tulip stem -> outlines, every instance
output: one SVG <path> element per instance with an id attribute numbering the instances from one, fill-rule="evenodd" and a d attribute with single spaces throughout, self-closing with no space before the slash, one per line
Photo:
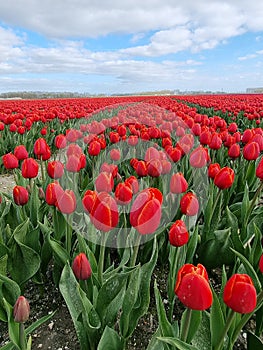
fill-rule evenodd
<path id="1" fill-rule="evenodd" d="M 186 314 L 185 321 L 182 328 L 181 336 L 181 340 L 185 342 L 186 342 L 188 334 L 191 321 L 192 313 L 192 309 L 188 308 L 186 310 Z"/>
<path id="2" fill-rule="evenodd" d="M 141 236 L 139 233 L 137 233 L 138 235 L 134 244 L 133 252 L 132 257 L 130 262 L 130 266 L 135 266 L 136 262 L 139 249 L 140 246 Z"/>
<path id="3" fill-rule="evenodd" d="M 104 268 L 105 252 L 105 248 L 107 236 L 106 235 L 103 231 L 102 234 L 100 249 L 100 252 L 98 266 L 98 279 L 102 287 L 103 281 L 103 272 Z"/>
<path id="4" fill-rule="evenodd" d="M 214 348 L 214 350 L 218 350 L 222 349 L 223 344 L 224 342 L 225 336 L 226 336 L 229 329 L 235 317 L 236 313 L 231 309 L 226 321 L 225 326 L 221 335 L 219 342 Z"/>
<path id="5" fill-rule="evenodd" d="M 19 326 L 19 341 L 21 349 L 22 350 L 26 350 L 26 346 L 25 331 L 24 323 L 20 323 Z"/>
<path id="6" fill-rule="evenodd" d="M 67 253 L 68 252 L 70 255 L 71 248 L 72 232 L 71 221 L 71 217 L 68 213 L 66 216 L 66 246 Z"/>

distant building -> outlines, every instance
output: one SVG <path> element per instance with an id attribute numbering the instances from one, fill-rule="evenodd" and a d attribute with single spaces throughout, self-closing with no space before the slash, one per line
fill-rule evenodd
<path id="1" fill-rule="evenodd" d="M 256 88 L 248 88 L 246 89 L 246 93 L 263 93 L 263 87 L 260 87 Z"/>

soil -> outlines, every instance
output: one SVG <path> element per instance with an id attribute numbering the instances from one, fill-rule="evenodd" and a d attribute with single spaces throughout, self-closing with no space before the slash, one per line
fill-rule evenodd
<path id="1" fill-rule="evenodd" d="M 45 350 L 49 349 L 54 350 L 80 350 L 80 348 L 72 320 L 62 296 L 59 291 L 54 285 L 50 271 L 47 282 L 44 286 L 44 290 L 41 291 L 35 284 L 29 282 L 24 295 L 28 300 L 31 307 L 29 324 L 56 310 L 55 315 L 48 321 L 38 328 L 32 335 L 32 350 L 36 350 L 41 349 Z M 149 309 L 146 315 L 140 320 L 138 325 L 128 344 L 128 350 L 145 350 L 151 338 L 155 332 L 158 326 L 158 322 L 156 314 L 154 294 L 152 289 Z M 167 273 L 163 269 L 161 270 L 157 267 L 154 272 L 152 280 L 157 279 L 160 292 L 165 304 Z M 11 194 L 15 183 L 13 177 L 9 175 L 0 175 L 0 192 L 6 192 Z M 9 341 L 8 334 L 7 324 L 0 321 L 0 348 Z M 234 349 L 246 350 L 246 332 L 243 332 L 236 343 Z M 213 286 L 216 290 L 220 285 L 220 271 L 216 270 L 212 274 L 211 278 Z M 177 316 L 184 310 L 180 304 L 176 304 L 175 308 Z M 253 329 L 253 323 L 247 326 Z"/>

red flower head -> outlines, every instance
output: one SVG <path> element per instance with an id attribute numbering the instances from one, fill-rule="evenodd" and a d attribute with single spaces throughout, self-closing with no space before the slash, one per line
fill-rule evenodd
<path id="1" fill-rule="evenodd" d="M 185 264 L 179 269 L 176 282 L 174 291 L 177 296 L 182 303 L 187 307 L 194 310 L 198 310 L 202 311 L 210 307 L 212 303 L 213 299 L 212 293 L 211 289 L 209 285 L 207 271 L 203 265 L 199 264 L 195 267 L 194 265 L 190 264 Z"/>
<path id="2" fill-rule="evenodd" d="M 212 136 L 211 141 L 209 145 L 209 148 L 212 149 L 216 150 L 220 149 L 220 148 L 222 144 L 222 140 L 218 134 L 216 133 L 215 132 Z"/>
<path id="3" fill-rule="evenodd" d="M 144 160 L 147 162 L 154 159 L 160 159 L 160 154 L 158 150 L 154 147 L 150 147 L 146 149 Z"/>
<path id="4" fill-rule="evenodd" d="M 63 176 L 64 172 L 64 164 L 59 161 L 52 161 L 48 163 L 47 168 L 47 172 L 50 178 L 55 179 L 61 178 Z"/>
<path id="5" fill-rule="evenodd" d="M 251 160 L 256 160 L 258 157 L 260 153 L 260 148 L 258 143 L 254 141 L 251 141 L 246 144 L 243 149 L 243 155 L 245 159 L 250 161 Z"/>
<path id="6" fill-rule="evenodd" d="M 56 136 L 54 141 L 56 148 L 61 149 L 62 149 L 66 148 L 67 144 L 67 140 L 65 135 L 61 134 L 60 134 Z"/>
<path id="7" fill-rule="evenodd" d="M 152 177 L 159 177 L 162 173 L 162 165 L 161 160 L 157 159 L 152 159 L 146 163 L 147 171 L 148 175 Z"/>
<path id="8" fill-rule="evenodd" d="M 95 156 L 99 155 L 99 154 L 101 150 L 101 143 L 99 141 L 95 140 L 91 141 L 88 147 L 88 154 L 91 156 Z"/>
<path id="9" fill-rule="evenodd" d="M 136 177 L 135 176 L 132 176 L 128 177 L 125 181 L 125 183 L 127 183 L 131 185 L 133 194 L 136 194 L 139 190 L 139 183 Z"/>
<path id="10" fill-rule="evenodd" d="M 262 182 L 263 180 L 263 157 L 262 157 L 257 166 L 256 171 L 256 175 Z"/>
<path id="11" fill-rule="evenodd" d="M 227 282 L 224 289 L 223 296 L 224 303 L 229 307 L 236 312 L 243 314 L 252 312 L 255 309 L 257 300 L 256 290 L 254 286 L 251 278 L 246 274 L 234 274 Z"/>
<path id="12" fill-rule="evenodd" d="M 207 163 L 209 159 L 208 153 L 207 149 L 201 146 L 199 146 L 199 147 L 192 151 L 190 155 L 189 161 L 191 166 L 195 168 L 200 168 L 204 167 Z"/>
<path id="13" fill-rule="evenodd" d="M 234 181 L 234 179 L 235 173 L 234 175 L 234 170 L 228 167 L 224 167 L 217 173 L 214 179 L 214 184 L 219 188 L 223 190 L 224 189 L 231 187 Z"/>
<path id="14" fill-rule="evenodd" d="M 98 192 L 110 192 L 113 190 L 114 184 L 114 180 L 112 174 L 108 172 L 102 171 L 104 172 L 100 172 L 95 181 L 95 187 Z"/>
<path id="15" fill-rule="evenodd" d="M 155 232 L 160 224 L 161 216 L 162 193 L 158 189 L 154 188 L 147 188 L 139 193 L 135 199 L 132 205 L 130 213 L 130 222 L 132 226 L 136 228 L 137 231 L 141 234 L 150 234 Z"/>
<path id="16" fill-rule="evenodd" d="M 27 321 L 29 317 L 30 311 L 30 306 L 28 301 L 24 296 L 20 296 L 16 301 L 13 311 L 14 321 L 19 323 L 23 323 Z"/>
<path id="17" fill-rule="evenodd" d="M 18 159 L 15 155 L 11 153 L 8 153 L 2 156 L 2 158 L 3 164 L 5 168 L 9 170 L 12 169 L 18 168 L 19 164 Z"/>
<path id="18" fill-rule="evenodd" d="M 70 214 L 74 212 L 76 208 L 76 198 L 74 192 L 71 190 L 65 190 L 61 195 L 57 197 L 57 201 L 55 205 L 59 210 L 61 212 L 64 214 Z"/>
<path id="19" fill-rule="evenodd" d="M 46 201 L 48 205 L 52 205 L 55 206 L 57 202 L 57 199 L 61 197 L 64 192 L 63 188 L 62 188 L 58 182 L 53 182 L 49 184 L 48 184 L 46 189 L 45 198 Z"/>
<path id="20" fill-rule="evenodd" d="M 83 205 L 85 209 L 89 211 L 91 221 L 96 228 L 104 232 L 108 232 L 117 226 L 119 218 L 118 208 L 117 204 L 115 200 L 109 193 L 105 192 L 99 192 L 101 193 L 96 193 L 93 197 L 89 197 L 87 202 L 84 195 L 83 201 Z"/>
<path id="21" fill-rule="evenodd" d="M 13 197 L 16 204 L 19 205 L 23 206 L 23 205 L 27 204 L 27 203 L 29 199 L 29 194 L 26 188 L 22 186 L 18 186 L 18 185 L 13 188 Z"/>
<path id="22" fill-rule="evenodd" d="M 32 158 L 26 158 L 28 159 L 24 159 L 21 166 L 22 176 L 25 178 L 35 178 L 38 174 L 39 166 L 36 160 Z"/>
<path id="23" fill-rule="evenodd" d="M 259 268 L 261 273 L 263 273 L 263 254 L 262 254 L 259 261 Z"/>
<path id="24" fill-rule="evenodd" d="M 210 178 L 214 179 L 217 174 L 220 170 L 220 166 L 219 163 L 211 163 L 208 168 L 208 174 L 209 178 Z"/>
<path id="25" fill-rule="evenodd" d="M 65 166 L 67 171 L 70 172 L 79 172 L 81 169 L 81 162 L 80 155 L 79 155 L 71 154 L 73 155 L 69 155 L 67 159 L 66 166 Z"/>
<path id="26" fill-rule="evenodd" d="M 83 253 L 81 253 L 77 255 L 73 261 L 72 268 L 73 272 L 77 279 L 82 280 L 86 280 L 91 277 L 92 272 L 91 267 L 86 255 Z"/>
<path id="27" fill-rule="evenodd" d="M 17 158 L 19 160 L 23 160 L 27 158 L 28 158 L 28 153 L 25 146 L 23 145 L 18 145 L 20 146 L 16 146 L 14 150 L 14 154 Z"/>
<path id="28" fill-rule="evenodd" d="M 184 173 L 179 172 L 174 174 L 173 174 L 170 181 L 170 191 L 173 193 L 179 194 L 185 192 L 188 188 L 188 184 L 183 174 Z"/>
<path id="29" fill-rule="evenodd" d="M 119 149 L 111 149 L 110 152 L 110 156 L 111 160 L 116 161 L 120 160 L 121 156 L 121 153 Z"/>
<path id="30" fill-rule="evenodd" d="M 228 151 L 228 156 L 234 159 L 239 157 L 240 155 L 240 148 L 239 144 L 235 143 L 231 145 Z"/>
<path id="31" fill-rule="evenodd" d="M 34 154 L 36 155 L 38 159 L 41 159 L 46 160 L 50 158 L 50 153 L 51 155 L 50 149 L 45 139 L 44 138 L 40 138 L 36 140 L 33 147 Z"/>
<path id="32" fill-rule="evenodd" d="M 187 192 L 189 193 L 184 194 L 180 201 L 180 206 L 181 212 L 185 215 L 189 216 L 193 216 L 197 214 L 199 209 L 199 203 L 197 198 L 195 194 L 191 192 Z"/>
<path id="33" fill-rule="evenodd" d="M 148 172 L 147 171 L 147 163 L 143 160 L 141 160 L 137 162 L 135 166 L 135 170 L 137 174 L 139 177 L 143 177 L 147 176 Z"/>
<path id="34" fill-rule="evenodd" d="M 124 205 L 128 204 L 132 200 L 133 194 L 132 186 L 128 182 L 124 182 L 122 183 L 118 183 L 115 190 L 115 197 L 117 201 L 118 204 L 122 204 Z"/>
<path id="35" fill-rule="evenodd" d="M 188 242 L 189 238 L 189 234 L 187 230 L 187 228 L 185 224 L 182 220 L 176 220 L 171 227 L 169 231 L 169 241 L 172 246 L 178 247 L 182 246 Z"/>

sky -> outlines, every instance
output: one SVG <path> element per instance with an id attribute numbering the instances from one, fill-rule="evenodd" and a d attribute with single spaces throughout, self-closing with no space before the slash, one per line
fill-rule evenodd
<path id="1" fill-rule="evenodd" d="M 57 92 L 66 91 L 95 94 L 134 93 L 144 91 L 174 90 L 187 91 L 202 90 L 206 91 L 245 92 L 247 88 L 263 87 L 263 1 L 232 0 L 228 1 L 198 0 L 131 0 L 0 0 L 0 93 L 12 91 L 48 91 Z"/>

